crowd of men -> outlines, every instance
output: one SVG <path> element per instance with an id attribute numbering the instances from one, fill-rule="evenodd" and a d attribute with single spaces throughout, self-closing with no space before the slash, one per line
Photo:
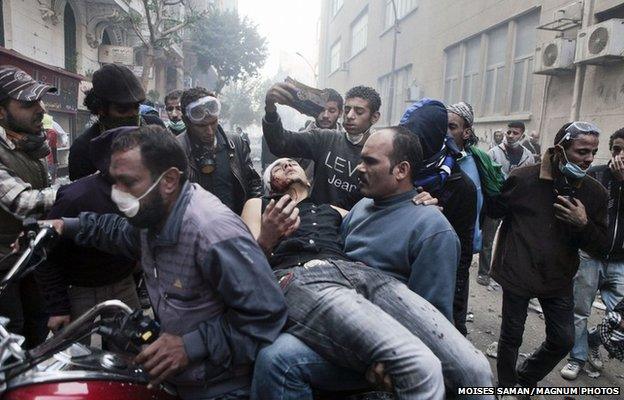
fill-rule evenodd
<path id="1" fill-rule="evenodd" d="M 506 132 L 494 132 L 494 145 L 486 152 L 477 146 L 472 105 L 465 103 L 448 104 L 425 98 L 410 106 L 396 126 L 374 127 L 380 118 L 381 98 L 374 88 L 356 85 L 343 96 L 331 88 L 325 110 L 301 131 L 284 128 L 276 105 L 294 105 L 294 87 L 280 82 L 268 89 L 262 126 L 265 144 L 275 157 L 260 175 L 251 164 L 249 138 L 240 132 L 227 134 L 218 122 L 221 105 L 215 93 L 200 87 L 170 93 L 164 99 L 168 120 L 164 123 L 143 106 L 146 91 L 128 68 L 109 64 L 96 71 L 84 104 L 98 120 L 73 141 L 69 159 L 70 185 L 51 187 L 44 159 L 49 152 L 42 125 L 45 108 L 40 97 L 56 88 L 38 82 L 16 67 L 0 65 L 0 270 L 7 270 L 18 255 L 11 250 L 25 216 L 36 216 L 54 226 L 63 238 L 42 266 L 10 288 L 0 303 L 0 314 L 11 318 L 9 330 L 26 336 L 25 347 L 35 347 L 98 302 L 115 298 L 139 308 L 135 275 L 138 269 L 163 332 L 135 358 L 157 385 L 166 380 L 175 385 L 182 399 L 312 399 L 316 391 L 389 390 L 398 399 L 453 399 L 459 387 L 534 387 L 569 353 L 571 358 L 560 374 L 574 380 L 587 362 L 595 369 L 602 369 L 599 350 L 604 335 L 588 330 L 587 321 L 597 290 L 601 291 L 613 329 L 605 347 L 617 349 L 618 331 L 624 329 L 618 305 L 624 295 L 624 238 L 620 226 L 621 190 L 624 177 L 624 130 L 615 131 L 608 141 L 613 158 L 605 165 L 590 168 L 598 148 L 600 129 L 591 123 L 576 121 L 563 125 L 546 151 L 540 149 L 539 131 L 526 136 L 523 122 L 509 122 Z M 478 284 L 489 285 L 492 279 L 503 287 L 502 316 L 495 378 L 485 356 L 466 339 L 470 265 L 479 253 Z M 518 366 L 517 362 L 530 299 L 540 302 L 546 327 L 546 341 Z M 483 393 L 469 398 L 492 399 Z"/>

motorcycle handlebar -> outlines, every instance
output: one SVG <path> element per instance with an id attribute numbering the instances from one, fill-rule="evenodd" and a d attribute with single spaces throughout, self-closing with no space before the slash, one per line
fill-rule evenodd
<path id="1" fill-rule="evenodd" d="M 26 226 L 25 235 L 30 238 L 28 246 L 20 256 L 16 262 L 6 275 L 5 275 L 0 283 L 0 297 L 11 282 L 19 278 L 19 277 L 29 266 L 29 261 L 35 252 L 43 247 L 48 245 L 55 241 L 58 237 L 56 230 L 51 226 L 45 226 L 33 228 L 32 223 Z"/>
<path id="2" fill-rule="evenodd" d="M 71 344 L 78 337 L 91 331 L 93 320 L 98 317 L 107 312 L 115 311 L 129 315 L 133 312 L 131 308 L 121 301 L 117 300 L 108 300 L 96 305 L 72 322 L 46 342 L 28 352 L 29 356 L 34 359 L 43 358 L 55 353 L 59 351 L 66 344 Z"/>

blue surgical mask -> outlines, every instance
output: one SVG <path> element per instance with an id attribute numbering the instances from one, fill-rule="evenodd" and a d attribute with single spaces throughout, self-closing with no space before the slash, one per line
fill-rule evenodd
<path id="1" fill-rule="evenodd" d="M 176 122 L 170 120 L 169 123 L 169 127 L 177 131 L 181 131 L 185 129 L 185 124 L 182 120 L 174 121 Z"/>
<path id="2" fill-rule="evenodd" d="M 559 169 L 564 176 L 571 179 L 581 179 L 586 176 L 586 171 L 576 164 L 569 162 L 566 154 L 564 149 L 562 152 L 564 156 L 566 162 L 565 164 L 559 163 Z"/>

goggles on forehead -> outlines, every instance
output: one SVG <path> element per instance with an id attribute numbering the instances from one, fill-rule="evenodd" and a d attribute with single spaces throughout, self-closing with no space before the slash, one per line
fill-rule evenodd
<path id="1" fill-rule="evenodd" d="M 585 135 L 590 134 L 598 136 L 600 133 L 600 129 L 595 125 L 591 123 L 587 122 L 579 121 L 574 121 L 571 125 L 567 127 L 565 131 L 566 133 L 557 144 L 558 145 L 566 141 L 576 139 L 580 135 Z"/>
<path id="2" fill-rule="evenodd" d="M 208 118 L 213 117 L 218 117 L 221 109 L 221 105 L 218 99 L 214 97 L 210 96 L 205 96 L 187 105 L 186 110 L 186 116 L 191 122 L 195 123 L 199 123 Z"/>

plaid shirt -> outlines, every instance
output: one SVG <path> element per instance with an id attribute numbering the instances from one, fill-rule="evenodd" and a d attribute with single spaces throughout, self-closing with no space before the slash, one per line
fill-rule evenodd
<path id="1" fill-rule="evenodd" d="M 33 189 L 31 184 L 25 182 L 0 161 L 0 207 L 20 219 L 24 217 L 37 214 L 42 215 L 50 209 L 56 198 L 56 194 L 58 187 L 50 187 L 40 190 Z M 6 137 L 4 129 L 0 128 L 0 145 L 14 151 L 16 146 Z"/>

